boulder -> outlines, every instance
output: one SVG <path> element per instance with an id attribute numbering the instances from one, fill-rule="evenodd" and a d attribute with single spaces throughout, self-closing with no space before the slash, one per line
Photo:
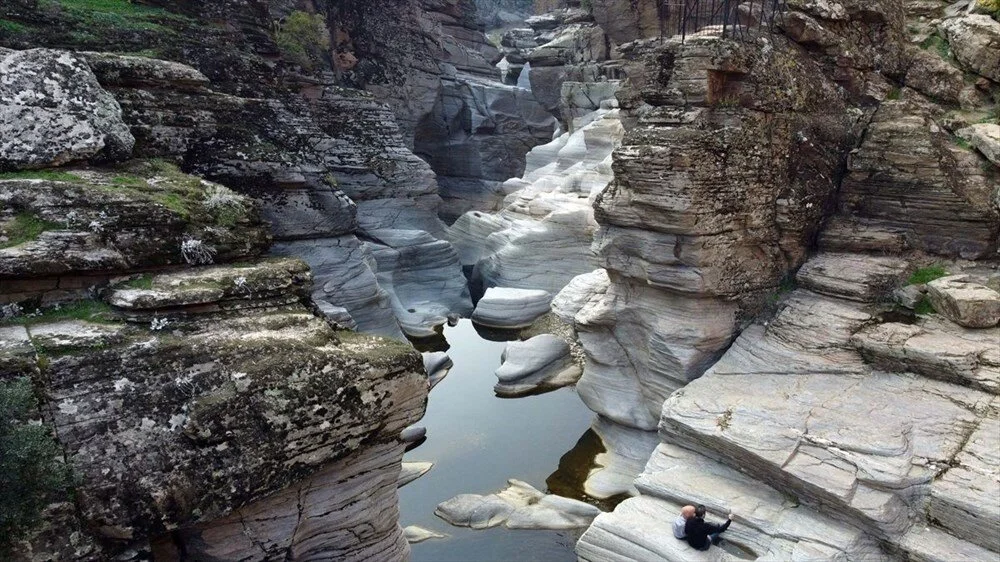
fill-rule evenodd
<path id="1" fill-rule="evenodd" d="M 1000 166 L 1000 124 L 992 123 L 977 123 L 956 132 L 957 136 L 967 141 L 977 150 L 995 165 Z"/>
<path id="2" fill-rule="evenodd" d="M 473 322 L 488 327 L 504 329 L 518 329 L 527 327 L 540 317 L 549 312 L 552 297 L 547 291 L 498 287 L 494 287 L 487 290 L 478 303 L 472 315 Z"/>
<path id="3" fill-rule="evenodd" d="M 963 67 L 995 82 L 1000 82 L 1000 23 L 987 15 L 979 14 L 971 14 L 944 20 L 939 27 L 946 37 L 953 53 Z"/>
<path id="4" fill-rule="evenodd" d="M 801 285 L 817 293 L 862 302 L 869 302 L 888 297 L 908 268 L 908 261 L 899 258 L 840 253 L 820 253 L 805 263 L 798 272 L 796 278 Z"/>
<path id="5" fill-rule="evenodd" d="M 570 347 L 565 340 L 550 334 L 541 334 L 526 341 L 508 343 L 501 357 L 502 364 L 496 372 L 499 381 L 494 389 L 498 396 L 515 397 L 553 390 L 575 383 L 583 373 L 570 354 Z"/>
<path id="6" fill-rule="evenodd" d="M 504 490 L 490 495 L 463 494 L 439 504 L 434 513 L 452 525 L 482 529 L 502 525 L 509 529 L 548 529 L 555 530 L 585 528 L 600 512 L 599 508 L 583 502 L 541 492 L 523 481 L 511 479 Z"/>
<path id="7" fill-rule="evenodd" d="M 403 462 L 399 477 L 397 483 L 397 487 L 402 487 L 416 480 L 424 475 L 433 468 L 433 462 Z"/>
<path id="8" fill-rule="evenodd" d="M 415 544 L 431 539 L 438 539 L 447 538 L 448 535 L 440 533 L 417 526 L 411 526 L 413 525 L 403 528 L 404 535 L 408 543 Z"/>
<path id="9" fill-rule="evenodd" d="M 31 49 L 0 54 L 0 128 L 4 133 L 0 145 L 0 169 L 28 169 L 59 166 L 70 162 L 97 158 L 114 161 L 125 159 L 131 154 L 135 140 L 123 120 L 120 107 L 112 95 L 102 88 L 83 57 L 71 52 L 46 49 Z"/>
<path id="10" fill-rule="evenodd" d="M 954 275 L 934 280 L 927 284 L 929 299 L 935 310 L 958 324 L 970 328 L 990 328 L 1000 323 L 1000 293 L 980 284 L 972 282 L 967 275 Z"/>

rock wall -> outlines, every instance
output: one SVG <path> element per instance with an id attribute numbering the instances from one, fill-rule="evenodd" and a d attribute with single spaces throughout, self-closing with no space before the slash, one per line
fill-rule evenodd
<path id="1" fill-rule="evenodd" d="M 976 530 L 999 519 L 1000 480 L 983 468 L 999 446 L 994 359 L 987 347 L 999 337 L 994 320 L 979 322 L 1000 296 L 984 286 L 995 282 L 998 216 L 996 169 L 988 154 L 955 135 L 996 108 L 995 85 L 979 73 L 952 83 L 950 76 L 979 71 L 961 59 L 965 44 L 923 51 L 906 44 L 902 3 L 791 3 L 778 28 L 789 39 L 754 39 L 750 59 L 740 56 L 741 47 L 709 39 L 649 50 L 619 95 L 629 132 L 614 158 L 615 179 L 594 205 L 602 230 L 595 242 L 605 270 L 577 278 L 555 299 L 554 308 L 574 323 L 589 358 L 579 389 L 591 407 L 621 423 L 658 428 L 663 441 L 636 482 L 640 496 L 597 518 L 576 546 L 582 560 L 688 559 L 727 560 L 734 556 L 714 548 L 702 555 L 673 538 L 668 526 L 682 504 L 703 503 L 719 517 L 734 509 L 737 517 L 726 537 L 749 558 L 943 559 L 995 559 L 998 545 Z M 961 275 L 891 293 L 915 268 L 936 262 Z M 942 298 L 929 316 L 917 305 L 922 290 Z M 940 39 L 966 15 L 923 32 Z M 961 368 L 942 366 L 960 356 L 968 358 Z M 924 17 L 944 18 L 943 3 Z M 640 42 L 622 52 L 644 52 Z M 746 144 L 738 135 L 757 130 Z"/>
<path id="2" fill-rule="evenodd" d="M 4 171 L 0 178 L 0 380 L 30 376 L 41 404 L 40 419 L 50 425 L 75 478 L 72 498 L 61 498 L 44 513 L 44 524 L 17 546 L 19 560 L 143 559 L 175 556 L 308 559 L 393 560 L 409 551 L 397 522 L 395 487 L 403 451 L 399 432 L 422 416 L 428 386 L 421 356 L 406 344 L 346 332 L 313 311 L 352 319 L 315 295 L 337 290 L 321 279 L 315 291 L 309 266 L 297 258 L 263 259 L 273 236 L 265 217 L 275 222 L 274 236 L 305 244 L 370 235 L 373 259 L 352 255 L 374 279 L 396 291 L 394 306 L 406 307 L 418 291 L 404 286 L 416 253 L 434 248 L 433 265 L 453 258 L 455 277 L 462 278 L 453 248 L 423 231 L 399 230 L 402 224 L 440 230 L 432 172 L 403 146 L 388 111 L 365 93 L 323 85 L 311 101 L 302 92 L 248 98 L 215 90 L 206 76 L 190 66 L 143 57 L 37 49 L 20 51 L 0 50 L 1 83 L 17 86 L 17 93 L 0 90 L 10 114 L 61 112 L 58 119 L 35 119 L 30 133 L 0 147 Z M 371 126 L 359 131 L 344 127 L 343 112 L 359 112 Z M 180 170 L 176 163 L 239 188 L 244 194 Z M 395 262 L 378 254 L 397 248 L 412 254 Z M 468 301 L 463 281 L 447 311 Z M 359 203 L 335 188 L 340 177 Z M 422 317 L 412 324 L 419 329 L 439 321 Z M 441 322 L 447 312 L 434 303 Z"/>

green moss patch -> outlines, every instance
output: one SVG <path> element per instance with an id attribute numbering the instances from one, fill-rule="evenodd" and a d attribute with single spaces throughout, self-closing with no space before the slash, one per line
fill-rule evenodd
<path id="1" fill-rule="evenodd" d="M 0 226 L 0 233 L 6 240 L 0 239 L 0 249 L 14 247 L 37 239 L 43 232 L 62 229 L 63 225 L 49 221 L 46 221 L 31 213 L 19 213 L 12 221 Z"/>
<path id="2" fill-rule="evenodd" d="M 63 171 L 47 170 L 28 170 L 22 171 L 0 173 L 0 180 L 34 179 L 52 181 L 79 181 L 83 178 L 75 174 Z"/>
<path id="3" fill-rule="evenodd" d="M 83 300 L 64 305 L 53 306 L 30 313 L 0 321 L 0 325 L 18 325 L 29 326 L 68 320 L 77 320 L 102 324 L 112 324 L 117 322 L 110 306 L 100 301 L 94 300 Z"/>
<path id="4" fill-rule="evenodd" d="M 38 5 L 50 11 L 57 11 L 87 31 L 81 32 L 92 36 L 106 32 L 125 31 L 123 32 L 149 31 L 173 33 L 173 31 L 163 25 L 171 20 L 189 20 L 184 16 L 172 13 L 162 8 L 145 5 L 128 0 L 41 0 Z"/>
<path id="5" fill-rule="evenodd" d="M 5 19 L 0 19 L 0 31 L 8 33 L 20 33 L 24 32 L 28 29 L 27 26 L 21 24 L 17 22 Z"/>
<path id="6" fill-rule="evenodd" d="M 934 265 L 932 266 L 924 267 L 916 270 L 909 278 L 906 285 L 924 284 L 939 278 L 947 276 L 948 272 L 940 265 Z"/>
<path id="7" fill-rule="evenodd" d="M 947 60 L 951 59 L 951 51 L 949 43 L 943 38 L 937 35 L 932 35 L 923 41 L 920 46 L 926 50 L 932 50 L 938 53 L 943 58 Z"/>
<path id="8" fill-rule="evenodd" d="M 325 19 L 321 14 L 312 14 L 301 11 L 294 11 L 286 17 L 284 21 L 280 23 L 275 34 L 275 41 L 284 58 L 308 70 L 312 69 L 314 62 L 321 60 L 324 53 L 330 46 L 330 39 Z"/>
<path id="9" fill-rule="evenodd" d="M 925 296 L 918 301 L 914 307 L 914 312 L 918 315 L 927 315 L 936 312 L 932 304 L 928 298 Z"/>

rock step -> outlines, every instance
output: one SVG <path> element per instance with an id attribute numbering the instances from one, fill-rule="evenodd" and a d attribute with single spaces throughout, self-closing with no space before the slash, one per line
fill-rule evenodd
<path id="1" fill-rule="evenodd" d="M 991 328 L 1000 323 L 1000 293 L 986 286 L 973 282 L 969 275 L 954 275 L 933 280 L 927 283 L 927 295 L 935 310 L 959 325 L 970 328 Z"/>
<path id="2" fill-rule="evenodd" d="M 907 533 L 900 542 L 900 547 L 907 553 L 909 562 L 954 562 L 960 560 L 964 562 L 992 562 L 998 559 L 999 554 L 985 549 L 957 538 L 939 529 L 930 526 Z"/>
<path id="3" fill-rule="evenodd" d="M 894 228 L 890 225 L 869 219 L 857 219 L 839 216 L 832 218 L 820 234 L 818 243 L 821 250 L 828 252 L 878 252 L 901 253 L 909 249 L 906 239 L 905 229 Z"/>
<path id="4" fill-rule="evenodd" d="M 865 327 L 850 339 L 866 360 L 881 369 L 898 372 L 911 372 L 1000 395 L 1000 330 L 967 330 L 945 320 L 923 319 L 917 324 L 886 323 Z"/>
<path id="5" fill-rule="evenodd" d="M 996 532 L 1000 527 L 1000 419 L 995 410 L 1000 404 L 1000 400 L 995 400 L 993 414 L 983 420 L 969 438 L 965 446 L 952 462 L 953 466 L 932 484 L 929 514 L 930 518 L 955 535 L 994 551 L 1000 553 L 1000 535 Z M 996 554 L 993 560 L 1000 559 L 1000 554 Z"/>
<path id="6" fill-rule="evenodd" d="M 895 287 L 908 268 L 908 261 L 898 258 L 845 253 L 821 253 L 804 264 L 797 274 L 797 279 L 800 284 L 818 293 L 860 302 L 872 302 L 884 297 Z"/>
<path id="7" fill-rule="evenodd" d="M 178 272 L 154 275 L 150 277 L 116 285 L 105 298 L 110 305 L 126 311 L 144 311 L 182 309 L 199 305 L 232 301 L 256 301 L 292 296 L 294 301 L 299 299 L 311 285 L 311 275 L 308 265 L 298 259 L 282 258 L 262 261 L 248 266 L 226 265 L 191 269 Z"/>

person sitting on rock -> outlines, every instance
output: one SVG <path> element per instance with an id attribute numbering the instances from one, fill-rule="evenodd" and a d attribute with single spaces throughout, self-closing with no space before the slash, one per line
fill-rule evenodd
<path id="1" fill-rule="evenodd" d="M 696 510 L 695 506 L 691 505 L 685 505 L 682 509 L 678 517 L 673 523 L 673 535 L 678 539 L 684 539 L 686 536 L 685 531 L 685 527 L 688 520 L 695 516 Z"/>
<path id="2" fill-rule="evenodd" d="M 700 550 L 708 550 L 713 543 L 717 543 L 719 539 L 719 535 L 728 529 L 734 516 L 732 512 L 729 513 L 727 521 L 721 525 L 707 523 L 704 518 L 706 513 L 706 507 L 703 505 L 698 505 L 695 510 L 695 515 L 687 520 L 685 527 L 686 540 L 691 547 Z"/>

